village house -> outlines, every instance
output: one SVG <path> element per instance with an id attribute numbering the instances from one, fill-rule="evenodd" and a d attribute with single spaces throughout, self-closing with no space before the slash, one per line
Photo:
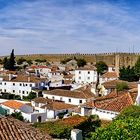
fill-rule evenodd
<path id="1" fill-rule="evenodd" d="M 46 121 L 46 112 L 38 112 L 35 110 L 34 109 L 31 105 L 21 102 L 13 100 L 10 100 L 6 101 L 2 103 L 1 102 L 1 107 L 6 110 L 7 114 L 11 114 L 17 112 L 21 112 L 22 115 L 25 121 L 32 122 L 32 123 L 37 122 L 42 122 Z"/>
<path id="2" fill-rule="evenodd" d="M 88 102 L 82 106 L 81 107 L 81 114 L 82 116 L 89 115 L 94 115 L 94 114 L 98 115 L 100 119 L 111 120 L 117 116 L 120 112 L 121 111 L 125 108 L 131 105 L 134 105 L 136 103 L 137 93 L 138 92 L 132 92 L 124 91 L 120 92 L 112 91 L 112 92 L 105 96 L 101 97 L 98 98 L 89 102 Z"/>
<path id="3" fill-rule="evenodd" d="M 9 76 L 5 76 L 0 78 L 0 92 L 6 93 L 10 93 L 12 94 L 19 95 L 22 99 L 24 95 L 25 96 L 28 96 L 29 94 L 32 90 L 33 89 L 42 89 L 44 88 L 46 84 L 46 80 L 45 79 L 41 79 L 37 77 L 33 76 L 25 75 L 15 75 L 9 74 Z"/>
<path id="4" fill-rule="evenodd" d="M 87 90 L 83 91 L 73 90 L 75 91 L 66 90 L 58 89 L 54 89 L 56 90 L 47 91 L 43 91 L 43 97 L 46 98 L 52 99 L 55 100 L 62 101 L 68 104 L 77 105 L 79 105 L 87 102 L 87 100 L 94 97 L 94 94 L 90 92 L 87 92 Z"/>
<path id="5" fill-rule="evenodd" d="M 80 84 L 89 83 L 93 83 L 97 81 L 97 72 L 95 68 L 79 68 L 75 70 L 75 82 Z"/>
<path id="6" fill-rule="evenodd" d="M 48 73 L 52 72 L 51 71 L 51 68 L 47 67 L 49 66 L 38 66 L 34 65 L 36 66 L 32 66 L 27 70 L 34 70 L 35 71 L 35 75 L 41 77 L 48 77 Z"/>
<path id="7" fill-rule="evenodd" d="M 46 114 L 46 119 L 56 119 L 56 117 L 57 117 L 59 113 L 64 113 L 68 114 L 66 113 L 71 113 L 76 106 L 74 105 L 67 104 L 63 102 L 59 101 L 55 101 L 47 98 L 39 97 L 37 98 L 36 98 L 31 101 L 31 105 L 33 106 L 35 110 L 41 113 L 41 112 L 45 112 Z"/>

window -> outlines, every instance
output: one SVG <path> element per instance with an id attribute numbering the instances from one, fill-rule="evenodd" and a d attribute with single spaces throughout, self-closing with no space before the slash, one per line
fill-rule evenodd
<path id="1" fill-rule="evenodd" d="M 60 97 L 60 101 L 62 101 L 62 97 Z"/>
<path id="2" fill-rule="evenodd" d="M 15 86 L 15 83 L 13 83 L 13 86 Z"/>
<path id="3" fill-rule="evenodd" d="M 91 77 L 86 78 L 89 80 L 90 78 Z"/>
<path id="4" fill-rule="evenodd" d="M 79 100 L 79 103 L 82 103 L 82 100 Z"/>
<path id="5" fill-rule="evenodd" d="M 3 84 L 1 83 L 0 83 L 1 86 Z"/>
<path id="6" fill-rule="evenodd" d="M 81 79 L 81 76 L 79 76 L 79 79 Z"/>
<path id="7" fill-rule="evenodd" d="M 21 86 L 22 86 L 21 82 L 20 85 Z"/>
<path id="8" fill-rule="evenodd" d="M 88 74 L 90 74 L 90 71 L 88 71 Z"/>
<path id="9" fill-rule="evenodd" d="M 32 84 L 30 84 L 30 87 L 32 87 Z"/>
<path id="10" fill-rule="evenodd" d="M 15 93 L 15 90 L 13 90 L 13 93 Z"/>
<path id="11" fill-rule="evenodd" d="M 52 99 L 54 100 L 55 99 L 53 95 Z"/>
<path id="12" fill-rule="evenodd" d="M 71 102 L 71 99 L 69 99 L 69 102 Z"/>
<path id="13" fill-rule="evenodd" d="M 6 89 L 4 89 L 5 94 L 6 93 Z"/>
<path id="14" fill-rule="evenodd" d="M 21 93 L 21 90 L 19 90 L 19 93 Z"/>
<path id="15" fill-rule="evenodd" d="M 6 83 L 3 84 L 6 85 Z"/>
<path id="16" fill-rule="evenodd" d="M 28 86 L 28 84 L 25 85 Z"/>
<path id="17" fill-rule="evenodd" d="M 23 94 L 26 92 L 22 91 Z"/>
<path id="18" fill-rule="evenodd" d="M 81 74 L 81 71 L 79 71 L 79 74 Z"/>
<path id="19" fill-rule="evenodd" d="M 28 94 L 28 91 L 25 93 Z"/>

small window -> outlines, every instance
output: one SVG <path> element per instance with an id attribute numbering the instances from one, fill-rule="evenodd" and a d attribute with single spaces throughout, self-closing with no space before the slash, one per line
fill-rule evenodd
<path id="1" fill-rule="evenodd" d="M 53 95 L 52 99 L 54 100 L 55 99 Z"/>
<path id="2" fill-rule="evenodd" d="M 89 80 L 90 78 L 91 77 L 86 78 Z"/>
<path id="3" fill-rule="evenodd" d="M 20 85 L 21 86 L 22 86 L 21 82 Z"/>
<path id="4" fill-rule="evenodd" d="M 21 93 L 21 90 L 19 90 L 19 93 Z"/>
<path id="5" fill-rule="evenodd" d="M 25 93 L 28 94 L 28 91 Z"/>
<path id="6" fill-rule="evenodd" d="M 6 83 L 3 84 L 6 85 Z"/>
<path id="7" fill-rule="evenodd" d="M 79 103 L 82 103 L 82 100 L 79 100 Z"/>
<path id="8" fill-rule="evenodd" d="M 69 102 L 71 102 L 71 99 L 69 99 Z"/>
<path id="9" fill-rule="evenodd" d="M 28 86 L 28 84 L 25 85 Z"/>
<path id="10" fill-rule="evenodd" d="M 26 92 L 22 91 L 23 94 Z"/>
<path id="11" fill-rule="evenodd" d="M 13 86 L 15 86 L 15 83 L 13 83 Z"/>
<path id="12" fill-rule="evenodd" d="M 79 79 L 81 79 L 81 76 L 79 76 Z"/>
<path id="13" fill-rule="evenodd" d="M 30 87 L 32 87 L 32 84 L 30 84 Z"/>
<path id="14" fill-rule="evenodd" d="M 90 71 L 88 71 L 88 74 L 90 74 Z"/>
<path id="15" fill-rule="evenodd" d="M 62 97 L 60 97 L 60 101 L 62 101 Z"/>
<path id="16" fill-rule="evenodd" d="M 79 71 L 79 74 L 81 74 L 81 71 Z"/>
<path id="17" fill-rule="evenodd" d="M 6 89 L 4 89 L 5 94 L 6 93 Z"/>
<path id="18" fill-rule="evenodd" d="M 15 90 L 13 90 L 13 93 L 15 93 Z"/>
<path id="19" fill-rule="evenodd" d="M 0 83 L 1 86 L 3 84 L 1 83 Z"/>

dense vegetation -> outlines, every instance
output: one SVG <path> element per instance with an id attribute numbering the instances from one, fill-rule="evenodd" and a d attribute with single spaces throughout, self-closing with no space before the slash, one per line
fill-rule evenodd
<path id="1" fill-rule="evenodd" d="M 136 81 L 138 81 L 140 77 L 140 56 L 135 64 L 135 66 L 131 67 L 130 66 L 126 67 L 122 66 L 124 67 L 120 68 L 119 72 L 121 72 L 119 74 L 120 80 L 123 80 L 131 82 Z"/>
<path id="2" fill-rule="evenodd" d="M 5 69 L 13 71 L 15 70 L 15 62 L 14 49 L 12 51 L 9 59 L 6 57 L 4 58 L 3 63 Z"/>
<path id="3" fill-rule="evenodd" d="M 24 96 L 23 99 L 27 101 L 30 101 L 38 96 L 37 95 L 35 92 L 30 92 L 28 96 Z"/>
<path id="4" fill-rule="evenodd" d="M 117 91 L 119 91 L 128 90 L 129 88 L 127 83 L 125 82 L 120 82 L 122 83 L 117 83 L 116 87 Z"/>
<path id="5" fill-rule="evenodd" d="M 25 120 L 24 119 L 21 113 L 22 112 L 15 112 L 11 114 L 11 116 L 21 121 Z"/>
<path id="6" fill-rule="evenodd" d="M 70 138 L 71 130 L 77 128 L 77 129 L 81 129 L 83 132 L 83 134 L 84 138 L 89 136 L 91 131 L 96 131 L 94 130 L 98 127 L 100 127 L 100 121 L 98 117 L 94 115 L 95 116 L 86 117 L 82 117 L 78 115 L 76 115 L 69 118 L 61 119 L 60 119 L 57 121 L 51 122 L 39 123 L 35 123 L 33 126 L 38 128 L 42 130 L 44 133 L 48 133 L 50 135 L 54 138 L 64 138 L 62 139 L 66 138 L 68 139 Z"/>
<path id="7" fill-rule="evenodd" d="M 140 138 L 140 133 L 139 135 L 140 127 L 140 107 L 138 106 L 133 106 L 135 105 L 131 106 L 122 111 L 119 116 L 115 119 L 114 119 L 112 123 L 105 128 L 102 128 L 96 129 L 96 131 L 92 133 L 90 140 L 139 140 Z"/>

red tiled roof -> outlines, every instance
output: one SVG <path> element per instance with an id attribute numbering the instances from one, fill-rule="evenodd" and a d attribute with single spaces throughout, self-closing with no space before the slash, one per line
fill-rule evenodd
<path id="1" fill-rule="evenodd" d="M 40 108 L 45 108 L 46 106 L 47 109 L 54 110 L 60 110 L 73 108 L 77 107 L 74 105 L 67 104 L 63 102 L 54 101 L 50 102 L 47 102 L 49 103 L 45 105 Z"/>
<path id="2" fill-rule="evenodd" d="M 31 75 L 33 76 L 23 75 L 19 74 L 19 75 L 16 76 L 18 77 L 13 77 L 10 81 L 15 82 L 29 82 L 36 83 L 42 81 L 43 81 L 45 80 L 38 77 Z M 4 78 L 3 81 L 9 81 L 9 78 L 8 76 L 6 77 L 2 77 Z"/>
<path id="3" fill-rule="evenodd" d="M 68 90 L 54 89 L 56 90 L 48 91 L 44 91 L 45 94 L 53 95 L 60 96 L 71 97 L 76 98 L 80 98 L 84 99 L 91 98 L 94 96 L 91 92 L 89 93 L 90 92 L 78 91 L 72 91 Z"/>
<path id="4" fill-rule="evenodd" d="M 49 67 L 45 66 L 38 66 L 34 65 L 36 66 L 31 66 L 32 69 L 44 68 L 48 68 L 51 69 Z"/>
<path id="5" fill-rule="evenodd" d="M 25 123 L 15 119 L 11 117 L 0 117 L 0 140 L 51 140 L 51 137 L 50 136 L 46 134 L 47 135 L 42 134 L 39 130 L 32 127 Z"/>
<path id="6" fill-rule="evenodd" d="M 3 102 L 2 105 L 9 107 L 9 108 L 18 109 L 25 104 L 23 104 L 23 103 L 12 100 L 8 100 L 10 101 Z"/>
<path id="7" fill-rule="evenodd" d="M 119 112 L 123 109 L 129 106 L 134 104 L 136 102 L 134 101 L 132 96 L 135 96 L 136 99 L 136 96 L 134 95 L 130 95 L 130 93 L 126 91 L 127 92 L 123 92 L 119 93 L 118 94 L 117 98 L 115 95 L 113 99 L 113 95 L 112 98 L 102 98 L 102 99 L 100 98 L 90 102 L 86 103 L 87 107 L 92 107 L 90 108 L 95 107 L 96 107 L 96 108 L 110 111 Z"/>
<path id="8" fill-rule="evenodd" d="M 116 72 L 107 72 L 101 76 L 104 78 L 118 78 L 118 76 Z"/>

